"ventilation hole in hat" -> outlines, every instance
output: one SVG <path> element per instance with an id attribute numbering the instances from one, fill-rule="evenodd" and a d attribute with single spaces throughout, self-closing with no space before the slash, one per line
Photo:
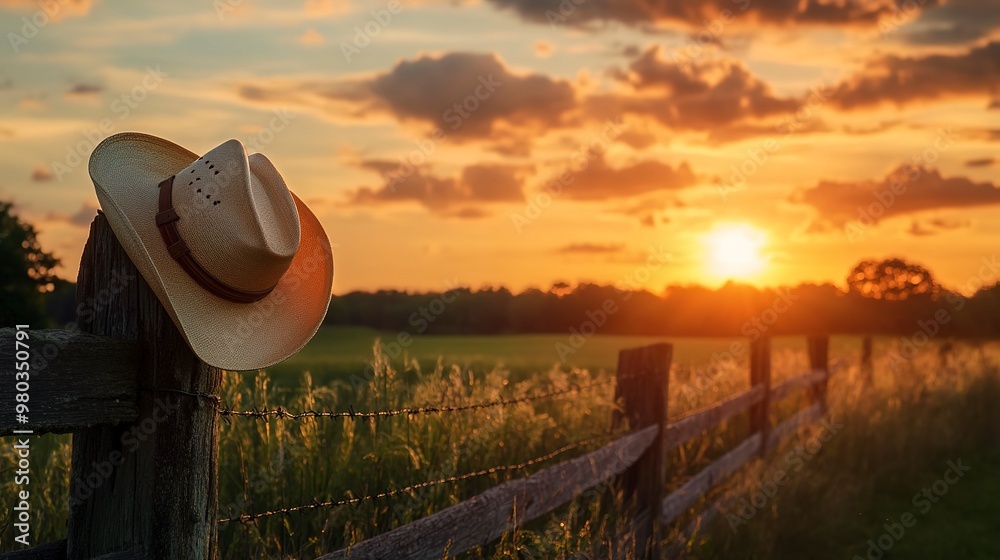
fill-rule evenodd
<path id="1" fill-rule="evenodd" d="M 189 186 L 192 185 L 193 185 L 193 181 L 191 181 L 190 183 L 189 181 Z"/>
<path id="2" fill-rule="evenodd" d="M 198 190 L 195 192 L 200 193 L 202 192 L 202 189 L 196 189 Z"/>
<path id="3" fill-rule="evenodd" d="M 199 181 L 200 181 L 200 177 L 198 177 L 194 180 Z"/>
<path id="4" fill-rule="evenodd" d="M 213 205 L 217 205 L 221 203 L 221 201 L 217 201 L 213 202 Z"/>
<path id="5" fill-rule="evenodd" d="M 210 165 L 209 168 L 209 169 L 213 169 L 214 167 L 214 165 Z"/>
<path id="6" fill-rule="evenodd" d="M 218 169 L 217 171 L 214 172 L 215 175 L 218 175 L 219 173 Z"/>
<path id="7" fill-rule="evenodd" d="M 211 197 L 211 195 L 207 195 L 206 198 L 206 199 L 210 199 Z"/>
<path id="8" fill-rule="evenodd" d="M 210 160 L 205 160 L 206 165 L 208 163 L 210 163 Z"/>
<path id="9" fill-rule="evenodd" d="M 190 172 L 190 173 L 194 173 L 195 171 L 193 168 Z"/>

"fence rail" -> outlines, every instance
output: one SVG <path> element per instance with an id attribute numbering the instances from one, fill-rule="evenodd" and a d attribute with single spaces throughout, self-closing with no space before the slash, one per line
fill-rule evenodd
<path id="1" fill-rule="evenodd" d="M 78 301 L 107 301 L 82 328 L 86 332 L 30 331 L 32 346 L 31 411 L 27 424 L 5 415 L 0 422 L 0 437 L 25 429 L 40 433 L 73 433 L 73 457 L 70 480 L 70 496 L 89 490 L 85 499 L 71 499 L 67 539 L 1 555 L 0 559 L 163 558 L 213 559 L 217 554 L 217 525 L 392 496 L 425 486 L 530 467 L 598 441 L 584 440 L 523 463 L 501 466 L 348 500 L 315 501 L 311 504 L 219 520 L 217 486 L 219 420 L 236 416 L 260 419 L 308 419 L 433 414 L 497 407 L 558 397 L 612 383 L 621 408 L 614 413 L 613 426 L 627 433 L 597 449 L 496 486 L 461 503 L 321 558 L 439 558 L 490 543 L 510 529 L 554 511 L 592 487 L 612 483 L 618 487 L 632 513 L 632 533 L 639 557 L 658 557 L 662 526 L 675 522 L 754 457 L 766 453 L 794 431 L 824 415 L 828 376 L 828 337 L 809 337 L 810 372 L 772 387 L 769 337 L 751 340 L 750 389 L 668 423 L 667 401 L 672 345 L 660 344 L 620 351 L 616 379 L 580 384 L 547 392 L 456 406 L 429 406 L 388 411 L 286 411 L 282 409 L 234 411 L 219 404 L 220 372 L 198 361 L 116 241 L 102 215 L 92 224 L 78 279 Z M 749 413 L 751 434 L 669 494 L 664 489 L 670 452 L 741 413 Z M 90 487 L 85 477 L 90 463 L 116 453 L 114 442 L 157 412 L 167 398 L 172 412 L 115 470 L 115 483 Z M 771 428 L 771 404 L 802 390 L 809 395 L 810 405 Z M 13 399 L 14 373 L 0 372 L 0 399 Z M 0 330 L 0 361 L 15 347 L 13 330 Z M 107 290 L 114 272 L 138 278 L 123 289 Z"/>

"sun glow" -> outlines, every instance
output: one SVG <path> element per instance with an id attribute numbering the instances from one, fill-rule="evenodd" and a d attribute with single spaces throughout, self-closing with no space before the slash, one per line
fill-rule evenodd
<path id="1" fill-rule="evenodd" d="M 761 249 L 766 243 L 766 235 L 761 231 L 749 225 L 743 224 L 727 225 L 717 226 L 704 237 L 707 250 L 706 258 L 708 269 L 713 275 L 724 278 L 743 279 L 751 278 L 762 270 L 767 261 L 761 254 Z"/>

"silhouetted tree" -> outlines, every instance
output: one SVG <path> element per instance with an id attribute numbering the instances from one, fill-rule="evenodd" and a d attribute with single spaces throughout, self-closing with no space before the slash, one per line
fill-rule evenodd
<path id="1" fill-rule="evenodd" d="M 930 271 L 922 266 L 899 259 L 888 259 L 880 261 L 870 260 L 862 261 L 852 269 L 847 278 L 848 290 L 867 298 L 891 300 L 905 300 L 911 297 L 921 295 L 933 296 L 940 288 Z"/>
<path id="2" fill-rule="evenodd" d="M 37 239 L 37 233 L 33 226 L 20 220 L 14 213 L 12 203 L 0 202 L 0 325 L 9 326 L 16 324 L 30 324 L 34 327 L 46 326 L 48 321 L 44 312 L 43 293 L 53 289 L 53 284 L 57 279 L 51 271 L 60 262 L 53 255 L 42 250 Z"/>

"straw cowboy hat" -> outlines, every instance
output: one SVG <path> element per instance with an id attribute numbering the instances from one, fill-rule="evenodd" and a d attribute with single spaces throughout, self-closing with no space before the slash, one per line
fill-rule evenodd
<path id="1" fill-rule="evenodd" d="M 231 139 L 201 156 L 166 140 L 141 133 L 120 133 L 107 138 L 95 148 L 88 166 L 101 206 L 117 238 L 197 356 L 209 365 L 231 370 L 247 370 L 268 367 L 296 353 L 315 335 L 328 310 L 333 279 L 333 260 L 330 242 L 316 216 L 289 190 L 276 168 L 259 152 L 248 156 L 241 142 Z"/>

